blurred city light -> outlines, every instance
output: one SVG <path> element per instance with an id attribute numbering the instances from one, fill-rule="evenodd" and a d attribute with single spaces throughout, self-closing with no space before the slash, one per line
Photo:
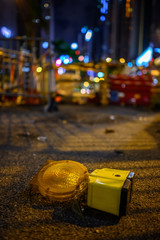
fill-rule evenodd
<path id="1" fill-rule="evenodd" d="M 104 73 L 102 72 L 98 72 L 97 76 L 100 78 L 104 77 Z"/>
<path id="2" fill-rule="evenodd" d="M 87 93 L 86 92 L 86 91 L 83 87 L 81 90 L 82 95 L 83 94 Z"/>
<path id="3" fill-rule="evenodd" d="M 160 55 L 160 48 L 154 48 L 154 52 L 159 53 Z"/>
<path id="4" fill-rule="evenodd" d="M 112 58 L 108 57 L 107 56 L 106 61 L 108 63 L 112 61 Z"/>
<path id="5" fill-rule="evenodd" d="M 80 55 L 78 58 L 79 61 L 83 61 L 84 60 L 84 56 Z"/>
<path id="6" fill-rule="evenodd" d="M 85 34 L 87 31 L 88 27 L 86 26 L 85 26 L 81 28 L 81 33 Z"/>
<path id="7" fill-rule="evenodd" d="M 65 58 L 63 62 L 65 64 L 69 64 L 69 58 Z"/>
<path id="8" fill-rule="evenodd" d="M 43 42 L 42 44 L 42 48 L 47 49 L 49 45 L 49 43 L 47 42 Z"/>
<path id="9" fill-rule="evenodd" d="M 75 52 L 76 55 L 79 55 L 80 53 L 79 49 L 78 51 L 77 49 Z"/>
<path id="10" fill-rule="evenodd" d="M 92 30 L 88 30 L 85 35 L 85 41 L 87 41 L 87 42 L 91 40 L 92 36 L 92 32 L 93 34 Z"/>
<path id="11" fill-rule="evenodd" d="M 11 30 L 4 26 L 1 28 L 1 32 L 4 37 L 9 38 L 10 38 L 12 33 Z"/>
<path id="12" fill-rule="evenodd" d="M 158 83 L 158 82 L 157 78 L 153 78 L 153 84 L 155 87 Z"/>
<path id="13" fill-rule="evenodd" d="M 105 16 L 101 15 L 103 16 L 100 16 L 100 21 L 104 22 L 106 20 Z"/>
<path id="14" fill-rule="evenodd" d="M 28 67 L 23 67 L 22 70 L 22 72 L 30 72 L 30 68 Z"/>
<path id="15" fill-rule="evenodd" d="M 72 50 L 76 50 L 78 48 L 78 44 L 74 42 L 75 43 L 72 43 L 70 47 L 71 47 Z"/>
<path id="16" fill-rule="evenodd" d="M 152 59 L 153 54 L 153 50 L 152 47 L 148 47 L 136 60 L 136 65 L 139 66 L 148 66 L 148 64 Z"/>
<path id="17" fill-rule="evenodd" d="M 49 4 L 48 3 L 44 3 L 44 8 L 48 8 L 49 6 Z"/>
<path id="18" fill-rule="evenodd" d="M 37 73 L 43 72 L 42 71 L 42 67 L 37 67 L 37 70 L 36 68 Z"/>
<path id="19" fill-rule="evenodd" d="M 100 12 L 104 14 L 107 14 L 108 12 L 108 2 L 105 0 L 101 0 L 101 3 L 102 7 L 100 8 Z"/>
<path id="20" fill-rule="evenodd" d="M 86 81 L 86 83 L 85 81 L 83 85 L 86 87 L 90 86 L 89 85 L 89 82 Z"/>
<path id="21" fill-rule="evenodd" d="M 119 59 L 120 63 L 124 64 L 125 63 L 125 59 L 123 58 L 121 58 Z"/>
<path id="22" fill-rule="evenodd" d="M 40 19 L 36 18 L 38 19 L 33 19 L 32 21 L 33 23 L 37 23 L 37 25 L 40 21 Z"/>
<path id="23" fill-rule="evenodd" d="M 69 57 L 69 63 L 72 63 L 73 62 L 73 58 L 71 57 Z"/>
<path id="24" fill-rule="evenodd" d="M 128 67 L 132 68 L 131 67 L 133 66 L 132 62 L 128 62 Z"/>
<path id="25" fill-rule="evenodd" d="M 50 20 L 51 18 L 51 16 L 47 15 L 45 16 L 45 20 Z"/>
<path id="26" fill-rule="evenodd" d="M 88 63 L 89 61 L 89 56 L 85 55 L 87 56 L 84 56 L 84 63 Z"/>
<path id="27" fill-rule="evenodd" d="M 88 70 L 87 73 L 88 76 L 93 77 L 94 77 L 94 71 L 90 70 Z"/>
<path id="28" fill-rule="evenodd" d="M 60 66 L 62 63 L 61 59 L 57 59 L 56 62 L 56 66 Z"/>
<path id="29" fill-rule="evenodd" d="M 100 79 L 97 77 L 96 78 L 95 76 L 94 81 L 98 83 Z"/>
<path id="30" fill-rule="evenodd" d="M 61 67 L 59 68 L 58 69 L 58 74 L 61 75 L 65 73 L 67 71 L 63 68 Z"/>
<path id="31" fill-rule="evenodd" d="M 154 61 L 154 63 L 156 66 L 160 66 L 160 56 L 158 59 L 157 57 Z"/>
<path id="32" fill-rule="evenodd" d="M 61 62 L 62 61 L 65 59 L 65 55 L 61 55 L 60 58 Z"/>
<path id="33" fill-rule="evenodd" d="M 155 69 L 152 69 L 150 72 L 152 76 L 160 76 L 160 74 L 159 70 Z"/>

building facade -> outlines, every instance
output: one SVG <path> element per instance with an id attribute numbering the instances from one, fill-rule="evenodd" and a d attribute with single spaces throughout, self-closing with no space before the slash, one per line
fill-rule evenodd
<path id="1" fill-rule="evenodd" d="M 64 40 L 70 44 L 73 42 L 77 42 L 82 53 L 88 53 L 90 56 L 90 60 L 98 61 L 107 57 L 118 59 L 122 57 L 129 61 L 136 58 L 140 54 L 151 44 L 156 47 L 160 47 L 160 16 L 159 12 L 160 6 L 160 1 L 156 0 L 93 0 L 81 0 L 77 1 L 73 0 L 33 0 L 35 1 L 27 0 L 22 1 L 18 0 L 1 0 L 0 17 L 0 37 L 9 37 L 22 36 L 28 34 L 32 37 L 45 37 L 51 40 Z M 85 40 L 85 36 L 80 30 L 85 26 L 93 32 L 91 40 L 87 42 Z M 10 32 L 5 32 L 5 30 L 9 30 Z"/>

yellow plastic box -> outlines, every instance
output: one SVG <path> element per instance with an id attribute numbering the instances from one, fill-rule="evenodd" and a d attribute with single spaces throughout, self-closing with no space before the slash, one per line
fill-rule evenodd
<path id="1" fill-rule="evenodd" d="M 110 213 L 119 216 L 125 215 L 128 207 L 129 202 L 131 201 L 131 197 L 134 173 L 129 171 L 120 170 L 114 169 L 102 168 L 104 169 L 97 169 L 92 172 L 89 177 L 90 180 L 88 185 L 87 204 L 90 207 Z"/>

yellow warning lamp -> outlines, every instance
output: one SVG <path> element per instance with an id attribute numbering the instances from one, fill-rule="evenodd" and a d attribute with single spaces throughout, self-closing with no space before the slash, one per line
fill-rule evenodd
<path id="1" fill-rule="evenodd" d="M 129 204 L 130 200 L 131 202 L 131 197 L 133 185 L 133 179 L 134 173 L 129 171 L 113 169 L 104 168 L 102 169 L 97 169 L 93 171 L 90 175 L 90 181 L 88 185 L 87 204 L 89 207 L 93 208 L 110 213 L 119 216 L 127 215 L 126 214 Z"/>
<path id="2" fill-rule="evenodd" d="M 81 163 L 69 160 L 65 160 L 59 161 L 48 160 L 46 163 L 40 170 L 33 178 L 30 183 L 31 186 L 36 188 L 36 189 L 42 196 L 46 197 L 50 200 L 62 202 L 63 201 L 68 201 L 72 199 L 76 199 L 82 195 L 84 193 L 88 186 L 89 178 L 89 174 L 87 168 L 82 164 Z"/>
<path id="3" fill-rule="evenodd" d="M 131 199 L 133 184 L 134 173 L 129 171 L 124 170 L 110 169 L 106 168 L 93 170 L 95 171 L 89 174 L 87 169 L 84 165 L 80 163 L 75 161 L 67 160 L 58 161 L 48 160 L 44 166 L 40 170 L 33 178 L 30 182 L 30 186 L 32 187 L 34 191 L 39 193 L 46 198 L 52 201 L 57 202 L 65 202 L 73 200 L 78 200 L 80 204 L 80 196 L 85 196 L 86 201 L 84 204 L 89 207 L 93 208 L 112 214 L 119 216 L 126 215 Z"/>

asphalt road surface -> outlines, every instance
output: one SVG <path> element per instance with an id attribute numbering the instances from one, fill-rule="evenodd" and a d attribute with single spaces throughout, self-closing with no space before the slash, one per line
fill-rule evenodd
<path id="1" fill-rule="evenodd" d="M 111 106 L 104 107 L 90 106 L 66 105 L 60 105 L 58 112 L 47 113 L 43 111 L 43 107 L 0 107 L 0 209 L 0 239 L 13 240 L 48 240 L 52 239 L 56 240 L 63 239 L 68 240 L 72 239 L 79 240 L 116 240 L 139 239 L 156 240 L 160 239 L 160 112 L 155 112 L 134 108 Z M 49 159 L 58 161 L 61 160 L 70 160 L 77 161 L 85 165 L 90 173 L 97 168 L 109 168 L 133 171 L 135 175 L 133 192 L 127 215 L 120 218 L 110 214 L 92 209 L 86 208 L 81 217 L 68 206 L 56 206 L 43 203 L 39 204 L 34 199 L 30 199 L 28 193 L 28 187 L 30 180 L 45 163 Z"/>

